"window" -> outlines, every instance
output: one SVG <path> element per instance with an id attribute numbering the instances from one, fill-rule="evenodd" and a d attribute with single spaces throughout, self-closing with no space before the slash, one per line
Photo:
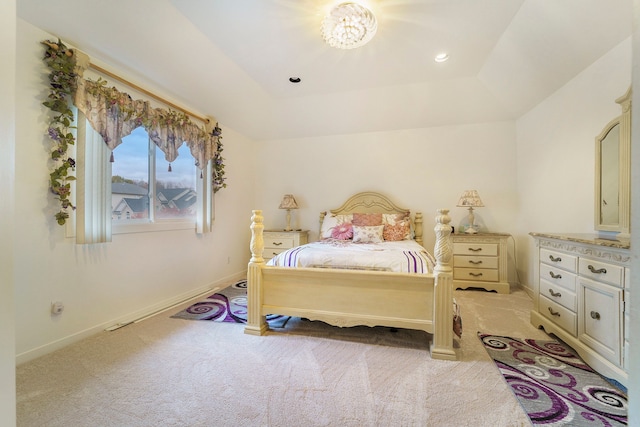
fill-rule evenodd
<path id="1" fill-rule="evenodd" d="M 192 223 L 196 221 L 197 205 L 196 178 L 199 172 L 195 166 L 195 161 L 185 143 L 178 150 L 178 158 L 170 164 L 165 160 L 164 155 L 150 140 L 145 128 L 139 127 L 123 139 L 122 143 L 113 151 L 114 159 L 111 176 L 111 189 L 112 221 L 123 221 L 121 213 L 126 211 L 126 221 L 147 223 L 165 220 L 188 220 Z"/>
<path id="2" fill-rule="evenodd" d="M 202 170 L 195 167 L 195 161 L 187 145 L 183 144 L 178 151 L 178 157 L 171 164 L 171 171 L 162 151 L 149 141 L 146 130 L 142 127 L 136 129 L 111 153 L 100 135 L 91 126 L 80 111 L 78 115 L 77 150 L 77 171 L 75 225 L 69 224 L 68 236 L 76 235 L 76 243 L 86 244 L 111 241 L 111 234 L 190 229 L 202 234 L 211 231 L 213 216 L 213 193 L 211 185 L 212 161 Z M 115 158 L 112 164 L 109 159 L 112 153 Z M 130 184 L 127 190 L 123 190 L 124 184 Z"/>

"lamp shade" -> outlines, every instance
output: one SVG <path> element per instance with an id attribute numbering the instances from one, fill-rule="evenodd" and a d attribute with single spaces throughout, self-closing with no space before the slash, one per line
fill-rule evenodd
<path id="1" fill-rule="evenodd" d="M 296 201 L 293 195 L 289 194 L 285 194 L 287 195 L 284 195 L 282 200 L 279 206 L 279 209 L 298 209 L 298 206 Z"/>
<path id="2" fill-rule="evenodd" d="M 484 207 L 484 205 L 478 194 L 477 190 L 466 190 L 462 195 L 459 200 L 457 206 L 460 207 Z"/>

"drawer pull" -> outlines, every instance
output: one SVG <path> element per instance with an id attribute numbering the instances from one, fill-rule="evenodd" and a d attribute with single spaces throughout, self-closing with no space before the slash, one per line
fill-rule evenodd
<path id="1" fill-rule="evenodd" d="M 482 273 L 476 273 L 470 272 L 469 275 L 475 277 L 480 277 L 484 274 Z"/>
<path id="2" fill-rule="evenodd" d="M 548 309 L 551 315 L 554 316 L 560 317 L 561 316 L 559 312 L 554 311 L 551 307 L 548 307 Z"/>
<path id="3" fill-rule="evenodd" d="M 560 257 L 554 257 L 553 255 L 549 255 L 549 259 L 553 262 L 561 262 L 562 260 L 562 258 Z"/>
<path id="4" fill-rule="evenodd" d="M 474 252 L 478 252 L 482 251 L 482 250 L 481 246 L 480 248 L 475 248 L 469 247 L 468 250 Z"/>
<path id="5" fill-rule="evenodd" d="M 554 292 L 551 288 L 547 290 L 549 291 L 549 292 L 552 297 L 560 297 L 562 296 L 560 292 Z"/>
<path id="6" fill-rule="evenodd" d="M 551 278 L 556 279 L 561 279 L 562 277 L 562 275 L 560 274 L 555 274 L 551 271 L 549 271 L 549 275 L 550 273 Z"/>
<path id="7" fill-rule="evenodd" d="M 275 246 L 279 246 L 283 244 L 282 242 L 273 242 L 274 247 Z"/>
<path id="8" fill-rule="evenodd" d="M 469 263 L 475 265 L 479 265 L 483 263 L 483 261 L 479 260 L 480 261 L 470 260 L 469 259 Z"/>
<path id="9" fill-rule="evenodd" d="M 591 318 L 596 320 L 600 320 L 600 313 L 595 311 L 591 311 L 590 314 Z"/>
<path id="10" fill-rule="evenodd" d="M 606 274 L 607 272 L 608 271 L 604 268 L 596 269 L 592 265 L 588 265 L 588 270 L 595 274 Z"/>

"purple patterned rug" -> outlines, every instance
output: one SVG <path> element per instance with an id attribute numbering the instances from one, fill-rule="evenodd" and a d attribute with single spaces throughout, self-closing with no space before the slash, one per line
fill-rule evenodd
<path id="1" fill-rule="evenodd" d="M 627 426 L 627 394 L 606 380 L 582 361 L 575 351 L 564 343 L 556 341 L 540 341 L 533 339 L 520 340 L 508 337 L 485 334 L 478 332 L 478 336 L 514 394 L 534 425 L 573 426 Z"/>
<path id="2" fill-rule="evenodd" d="M 170 317 L 191 320 L 205 320 L 218 322 L 237 323 L 247 323 L 247 284 L 246 280 L 241 280 L 236 283 L 228 287 L 221 290 L 177 313 Z M 278 315 L 267 315 L 267 321 L 270 328 L 284 328 L 290 317 Z"/>

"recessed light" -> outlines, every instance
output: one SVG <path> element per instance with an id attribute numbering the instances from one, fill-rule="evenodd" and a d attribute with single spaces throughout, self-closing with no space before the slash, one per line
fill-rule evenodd
<path id="1" fill-rule="evenodd" d="M 300 83 L 301 81 L 302 80 L 298 77 L 290 77 L 289 80 L 291 83 Z"/>
<path id="2" fill-rule="evenodd" d="M 446 53 L 441 53 L 437 55 L 434 58 L 436 62 L 441 63 L 446 61 L 449 59 L 449 55 Z"/>

